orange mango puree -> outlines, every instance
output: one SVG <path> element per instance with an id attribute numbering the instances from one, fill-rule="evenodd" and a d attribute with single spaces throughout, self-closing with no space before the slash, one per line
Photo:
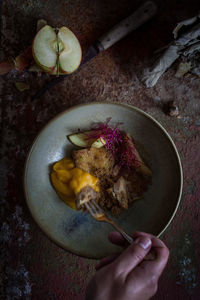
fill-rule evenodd
<path id="1" fill-rule="evenodd" d="M 89 185 L 96 192 L 100 191 L 98 178 L 97 178 L 86 172 L 78 168 L 76 168 L 71 158 L 64 158 L 53 165 L 53 169 L 51 173 L 51 180 L 52 184 L 60 198 L 68 205 L 72 208 L 76 210 L 76 203 L 75 205 L 76 196 L 81 190 L 83 188 Z"/>

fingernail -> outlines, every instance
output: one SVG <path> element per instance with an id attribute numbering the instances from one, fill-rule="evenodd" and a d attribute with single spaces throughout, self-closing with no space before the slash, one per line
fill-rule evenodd
<path id="1" fill-rule="evenodd" d="M 134 242 L 134 243 L 139 245 L 145 250 L 150 247 L 152 243 L 150 238 L 146 237 L 138 237 Z"/>

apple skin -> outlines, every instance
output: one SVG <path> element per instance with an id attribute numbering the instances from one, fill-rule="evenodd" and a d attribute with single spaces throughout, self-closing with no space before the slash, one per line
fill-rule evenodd
<path id="1" fill-rule="evenodd" d="M 34 52 L 33 55 L 35 61 L 37 65 L 41 68 L 47 73 L 51 75 L 64 75 L 71 74 L 77 70 L 79 68 L 80 64 L 79 64 L 75 70 L 71 72 L 67 72 L 62 69 L 59 63 L 59 71 L 57 72 L 56 66 L 54 67 L 49 68 L 40 64 L 37 59 L 34 55 Z M 81 55 L 80 63 L 81 63 L 82 57 Z"/>
<path id="2" fill-rule="evenodd" d="M 80 62 L 78 66 L 77 65 L 76 69 L 71 72 L 64 71 L 61 67 L 59 64 L 59 75 L 62 75 L 71 74 L 76 71 L 79 67 L 81 63 L 82 57 L 82 55 L 80 61 Z"/>
<path id="3" fill-rule="evenodd" d="M 32 54 L 35 62 L 42 70 L 46 72 L 46 73 L 53 74 L 53 73 L 56 68 L 56 66 L 49 68 L 41 64 L 40 64 L 35 55 L 33 51 L 32 50 Z"/>

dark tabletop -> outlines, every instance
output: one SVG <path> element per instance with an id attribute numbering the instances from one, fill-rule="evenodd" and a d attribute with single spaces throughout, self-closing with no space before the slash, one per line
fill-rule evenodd
<path id="1" fill-rule="evenodd" d="M 131 104 L 144 110 L 160 122 L 173 138 L 181 157 L 184 175 L 184 186 L 181 204 L 172 223 L 161 237 L 171 251 L 169 262 L 160 280 L 158 294 L 152 299 L 178 299 L 182 300 L 199 299 L 200 291 L 200 241 L 199 237 L 200 221 L 200 90 L 200 79 L 190 74 L 180 79 L 175 77 L 176 63 L 164 74 L 155 87 L 148 89 L 140 82 L 140 74 L 144 67 L 152 61 L 153 52 L 169 43 L 172 38 L 172 31 L 178 21 L 194 16 L 200 8 L 199 0 L 170 0 L 162 1 L 156 0 L 158 7 L 158 13 L 156 17 L 109 49 L 98 56 L 65 80 L 57 85 L 36 101 L 31 102 L 32 95 L 52 79 L 45 73 L 41 77 L 25 72 L 19 73 L 15 71 L 0 77 L 1 113 L 1 211 L 1 273 L 0 282 L 2 299 L 62 300 L 67 299 L 82 300 L 89 280 L 95 272 L 96 261 L 76 256 L 58 247 L 43 234 L 32 218 L 27 208 L 23 191 L 23 170 L 27 154 L 34 139 L 45 124 L 58 113 L 74 105 L 97 101 L 105 101 Z M 142 1 L 90 0 L 64 0 L 58 1 L 11 0 L 3 1 L 2 8 L 0 60 L 15 57 L 30 45 L 35 34 L 37 20 L 43 18 L 51 25 L 57 27 L 66 25 L 78 36 L 84 53 L 94 41 L 113 25 L 136 9 Z M 179 108 L 180 118 L 170 117 L 163 112 L 163 105 L 169 101 L 174 101 Z M 15 86 L 15 81 L 22 81 L 30 84 L 30 89 L 23 92 L 18 91 Z"/>

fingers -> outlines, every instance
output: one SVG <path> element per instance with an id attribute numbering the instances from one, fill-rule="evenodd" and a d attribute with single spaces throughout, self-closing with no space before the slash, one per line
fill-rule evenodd
<path id="1" fill-rule="evenodd" d="M 152 242 L 152 247 L 154 250 L 156 254 L 156 258 L 152 261 L 142 263 L 146 266 L 146 268 L 152 269 L 151 270 L 152 272 L 158 274 L 156 275 L 160 276 L 167 263 L 169 255 L 169 251 L 165 244 L 158 238 L 150 234 L 149 234 L 142 232 L 135 232 L 134 235 L 135 238 L 139 237 L 137 236 L 150 237 Z"/>
<path id="2" fill-rule="evenodd" d="M 142 262 L 148 252 L 149 252 L 150 248 L 146 250 L 141 248 L 137 240 L 137 244 L 135 242 L 124 251 L 116 261 L 120 260 L 120 268 L 125 268 L 127 273 L 130 271 L 140 263 L 142 263 L 142 267 L 153 274 L 159 277 L 165 267 L 168 260 L 169 254 L 169 250 L 161 240 L 154 236 L 150 234 L 142 232 L 134 232 L 133 236 L 135 240 L 143 238 L 144 239 L 150 239 L 151 245 L 156 255 L 154 260 L 147 261 Z M 126 242 L 119 232 L 111 232 L 109 235 L 110 242 L 119 246 L 126 247 L 128 246 L 127 242 Z"/>
<path id="3" fill-rule="evenodd" d="M 146 237 L 143 236 L 139 237 L 127 248 L 126 249 L 113 263 L 114 266 L 115 264 L 116 272 L 120 273 L 124 273 L 124 275 L 126 275 L 134 269 L 138 264 L 142 262 L 144 258 L 150 250 L 151 248 L 152 243 L 150 238 L 145 236 Z"/>
<path id="4" fill-rule="evenodd" d="M 143 260 L 139 265 L 130 272 L 126 278 L 126 281 L 130 283 L 131 284 L 138 280 L 138 282 L 142 282 L 145 283 L 146 288 L 152 293 L 152 297 L 156 292 L 159 278 L 163 271 L 166 265 L 168 258 L 169 252 L 167 248 L 163 248 L 160 252 L 160 249 L 158 255 L 160 257 L 153 261 L 147 261 Z"/>
<path id="5" fill-rule="evenodd" d="M 119 246 L 123 247 L 127 246 L 127 243 L 123 237 L 119 232 L 110 232 L 108 236 L 109 241 L 114 244 Z"/>
<path id="6" fill-rule="evenodd" d="M 157 256 L 156 260 L 152 262 L 152 264 L 157 271 L 157 273 L 159 272 L 161 274 L 167 263 L 169 256 L 169 251 L 167 247 L 158 249 L 156 250 L 157 254 Z"/>
<path id="7" fill-rule="evenodd" d="M 136 239 L 136 238 L 141 236 L 148 237 L 149 237 L 154 240 L 154 245 L 151 246 L 158 247 L 166 247 L 164 243 L 164 241 L 163 243 L 160 239 L 153 235 L 148 233 L 142 232 L 134 232 L 133 234 L 133 238 Z"/>
<path id="8" fill-rule="evenodd" d="M 165 246 L 161 246 L 163 247 L 156 247 L 154 248 L 156 253 L 156 259 L 151 261 L 146 261 L 142 262 L 142 266 L 143 266 L 150 272 L 156 276 L 157 278 L 160 277 L 160 276 L 164 269 L 167 263 L 169 255 L 169 251 L 167 247 Z M 152 246 L 156 242 L 154 238 L 152 241 Z"/>
<path id="9" fill-rule="evenodd" d="M 120 254 L 115 254 L 108 256 L 102 259 L 99 263 L 95 268 L 97 269 L 95 270 L 99 270 L 103 267 L 113 262 L 119 255 Z"/>
<path id="10" fill-rule="evenodd" d="M 155 249 L 156 254 L 156 258 L 153 260 L 143 260 L 139 266 L 140 267 L 144 270 L 142 271 L 146 271 L 147 276 L 153 275 L 154 277 L 159 278 L 163 271 L 167 263 L 169 255 L 169 251 L 166 246 L 165 248 L 163 247 L 164 248 L 159 248 Z M 133 271 L 134 273 L 134 270 Z"/>
<path id="11" fill-rule="evenodd" d="M 140 265 L 139 267 L 141 267 L 143 276 L 146 274 L 147 277 L 150 276 L 154 277 L 158 279 L 163 271 L 167 263 L 169 255 L 169 251 L 165 244 L 159 239 L 153 235 L 141 232 L 137 232 L 133 234 L 135 238 L 142 237 L 149 237 L 151 240 L 152 244 L 152 248 L 155 252 L 156 255 L 154 260 L 148 261 L 143 261 Z"/>

